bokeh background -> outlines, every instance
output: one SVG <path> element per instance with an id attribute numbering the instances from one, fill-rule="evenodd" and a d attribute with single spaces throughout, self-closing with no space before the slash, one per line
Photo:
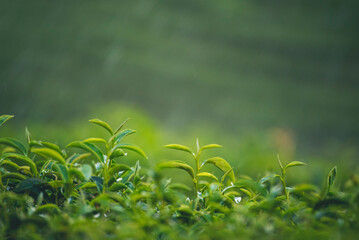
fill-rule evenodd
<path id="1" fill-rule="evenodd" d="M 294 160 L 306 161 L 310 165 L 298 171 L 297 175 L 319 183 L 334 164 L 339 166 L 339 173 L 357 172 L 359 133 L 359 30 L 359 1 L 339 0 L 316 1 L 302 0 L 288 1 L 200 0 L 162 1 L 158 0 L 112 1 L 38 1 L 0 1 L 0 114 L 13 114 L 17 117 L 0 130 L 0 135 L 17 136 L 24 140 L 24 127 L 27 126 L 35 138 L 53 141 L 63 147 L 70 141 L 92 136 L 106 135 L 86 120 L 97 117 L 110 122 L 114 127 L 130 116 L 128 126 L 137 129 L 138 133 L 128 138 L 146 151 L 153 162 L 176 158 L 190 161 L 185 155 L 161 148 L 166 143 L 182 143 L 194 148 L 196 137 L 203 144 L 215 142 L 224 146 L 222 150 L 211 150 L 207 156 L 223 156 L 234 165 L 237 174 L 246 174 L 254 177 L 278 169 L 276 157 L 278 152 L 285 163 Z"/>

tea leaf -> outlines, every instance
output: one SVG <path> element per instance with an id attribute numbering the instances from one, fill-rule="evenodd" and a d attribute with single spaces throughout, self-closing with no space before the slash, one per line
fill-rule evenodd
<path id="1" fill-rule="evenodd" d="M 2 126 L 5 122 L 14 117 L 13 115 L 1 115 L 0 118 L 0 126 Z"/>
<path id="2" fill-rule="evenodd" d="M 128 189 L 128 188 L 125 184 L 121 183 L 115 183 L 108 189 L 112 192 L 116 192 L 123 189 Z"/>
<path id="3" fill-rule="evenodd" d="M 2 160 L 0 164 L 0 167 L 2 167 L 8 171 L 13 172 L 17 172 L 19 170 L 19 166 L 15 163 L 8 160 Z"/>
<path id="4" fill-rule="evenodd" d="M 290 167 L 299 166 L 307 165 L 308 164 L 298 161 L 293 161 L 289 163 L 283 168 L 286 169 Z"/>
<path id="5" fill-rule="evenodd" d="M 46 204 L 38 207 L 35 212 L 38 214 L 43 213 L 60 213 L 61 211 L 58 207 L 57 205 L 53 204 L 49 203 L 51 204 Z"/>
<path id="6" fill-rule="evenodd" d="M 87 179 L 87 181 L 91 178 L 92 172 L 92 168 L 91 166 L 87 164 L 83 164 L 82 166 L 81 164 L 80 170 L 82 173 L 86 181 Z"/>
<path id="7" fill-rule="evenodd" d="M 79 170 L 75 168 L 70 168 L 68 171 L 68 173 L 71 180 L 73 177 L 77 177 L 79 180 L 84 181 L 85 179 L 85 178 L 82 172 Z"/>
<path id="8" fill-rule="evenodd" d="M 277 158 L 279 166 L 280 166 L 281 170 L 283 170 L 283 166 L 280 159 L 279 154 L 277 154 Z"/>
<path id="9" fill-rule="evenodd" d="M 337 168 L 335 165 L 334 169 L 333 167 L 329 173 L 328 178 L 328 186 L 332 186 L 334 183 L 336 178 L 337 172 Z"/>
<path id="10" fill-rule="evenodd" d="M 105 122 L 99 119 L 93 119 L 89 120 L 89 121 L 102 127 L 108 131 L 111 135 L 113 135 L 113 131 L 111 127 Z"/>
<path id="11" fill-rule="evenodd" d="M 202 151 L 206 149 L 215 148 L 222 148 L 222 146 L 217 144 L 209 144 L 207 145 L 206 145 L 202 147 L 201 147 L 200 151 Z"/>
<path id="12" fill-rule="evenodd" d="M 106 175 L 105 180 L 106 182 L 116 174 L 121 171 L 128 171 L 132 169 L 128 166 L 124 164 L 117 164 L 113 166 L 108 170 L 108 171 Z"/>
<path id="13" fill-rule="evenodd" d="M 192 178 L 193 180 L 195 175 L 193 168 L 187 164 L 181 161 L 166 161 L 168 162 L 159 163 L 157 166 L 160 168 L 175 168 L 182 169 L 188 172 Z"/>
<path id="14" fill-rule="evenodd" d="M 69 147 L 73 147 L 82 149 L 92 153 L 93 154 L 99 159 L 102 164 L 104 164 L 104 155 L 103 153 L 97 146 L 87 142 L 84 142 L 76 141 L 71 143 L 66 146 L 67 148 Z"/>
<path id="15" fill-rule="evenodd" d="M 29 166 L 33 175 L 37 175 L 38 174 L 36 166 L 34 162 L 29 158 L 25 156 L 15 153 L 6 153 L 2 155 L 2 159 L 10 158 L 11 159 L 15 159 L 15 160 L 23 165 L 25 165 Z"/>
<path id="16" fill-rule="evenodd" d="M 56 160 L 63 164 L 66 164 L 66 162 L 62 155 L 61 155 L 56 151 L 52 149 L 46 148 L 33 148 L 35 149 L 31 149 L 31 153 L 32 152 L 39 155 L 52 159 Z"/>
<path id="17" fill-rule="evenodd" d="M 206 172 L 200 172 L 202 173 L 198 173 L 197 176 L 198 177 L 206 177 L 211 178 L 217 181 L 218 182 L 219 182 L 217 178 L 217 177 L 210 173 Z"/>
<path id="18" fill-rule="evenodd" d="M 74 154 L 69 158 L 65 161 L 70 164 L 74 164 L 79 161 L 91 155 L 91 153 L 86 153 L 80 154 L 76 153 Z"/>
<path id="19" fill-rule="evenodd" d="M 184 151 L 190 153 L 192 156 L 193 154 L 190 148 L 186 147 L 186 146 L 178 144 L 170 144 L 166 145 L 163 147 L 168 148 Z"/>
<path id="20" fill-rule="evenodd" d="M 103 143 L 107 148 L 108 144 L 107 141 L 101 138 L 88 138 L 82 141 L 85 142 L 89 142 L 87 143 L 92 142 L 98 142 Z"/>
<path id="21" fill-rule="evenodd" d="M 103 179 L 101 177 L 93 176 L 91 178 L 95 183 L 98 191 L 101 193 L 103 192 Z"/>
<path id="22" fill-rule="evenodd" d="M 127 122 L 127 121 L 131 119 L 129 118 L 127 118 L 116 130 L 114 133 L 115 136 L 122 128 Z"/>
<path id="23" fill-rule="evenodd" d="M 227 161 L 222 158 L 218 157 L 214 157 L 209 159 L 208 159 L 203 162 L 201 166 L 201 169 L 204 165 L 208 164 L 212 164 L 214 165 L 225 173 L 228 171 L 231 171 L 227 174 L 233 183 L 235 181 L 235 177 L 232 168 Z"/>
<path id="24" fill-rule="evenodd" d="M 120 142 L 124 137 L 132 134 L 136 132 L 136 131 L 131 129 L 127 129 L 122 131 L 117 135 L 116 134 L 115 139 L 114 143 L 116 144 Z"/>
<path id="25" fill-rule="evenodd" d="M 1 144 L 13 147 L 14 148 L 21 152 L 22 154 L 27 155 L 27 151 L 25 147 L 22 143 L 17 140 L 13 138 L 9 138 L 5 137 L 7 138 L 0 138 L 0 144 Z"/>
<path id="26" fill-rule="evenodd" d="M 117 144 L 114 148 L 114 149 L 118 148 L 127 149 L 135 152 L 147 159 L 148 159 L 148 158 L 144 152 L 143 150 L 136 146 L 129 144 Z"/>
<path id="27" fill-rule="evenodd" d="M 119 149 L 116 149 L 112 152 L 111 152 L 109 157 L 111 158 L 109 159 L 113 159 L 118 157 L 125 156 L 125 152 L 121 149 L 117 148 Z"/>
<path id="28" fill-rule="evenodd" d="M 27 141 L 27 142 L 30 146 L 30 142 L 32 141 L 31 135 L 27 127 L 25 127 L 25 134 Z"/>
<path id="29" fill-rule="evenodd" d="M 233 168 L 230 169 L 226 172 L 224 174 L 221 179 L 221 183 L 223 183 L 226 177 L 231 173 Z"/>
<path id="30" fill-rule="evenodd" d="M 2 175 L 2 179 L 4 180 L 5 179 L 12 179 L 23 180 L 27 179 L 25 178 L 27 177 L 19 173 L 14 173 L 10 172 L 12 173 L 6 173 Z"/>
<path id="31" fill-rule="evenodd" d="M 58 146 L 55 144 L 49 142 L 37 141 L 30 141 L 30 146 L 35 146 L 44 147 L 44 146 L 53 150 L 57 152 L 62 156 L 65 157 L 64 153 L 62 151 L 59 146 Z"/>
<path id="32" fill-rule="evenodd" d="M 69 173 L 65 165 L 61 164 L 55 164 L 55 167 L 60 174 L 61 176 L 62 181 L 66 183 L 68 183 L 70 180 Z"/>

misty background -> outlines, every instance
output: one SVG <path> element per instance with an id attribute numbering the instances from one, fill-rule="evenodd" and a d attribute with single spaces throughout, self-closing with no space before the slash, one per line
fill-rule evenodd
<path id="1" fill-rule="evenodd" d="M 130 1 L 0 1 L 0 114 L 14 114 L 16 118 L 9 126 L 13 134 L 23 133 L 24 126 L 34 129 L 37 136 L 73 135 L 74 131 L 65 132 L 55 127 L 67 122 L 81 122 L 88 127 L 86 120 L 93 117 L 111 121 L 111 115 L 121 115 L 112 124 L 119 125 L 126 117 L 147 119 L 134 125 L 138 129 L 145 129 L 153 123 L 154 128 L 146 133 L 150 140 L 142 143 L 147 151 L 166 143 L 191 141 L 194 146 L 195 137 L 229 146 L 242 159 L 272 159 L 276 165 L 276 153 L 286 152 L 289 158 L 305 157 L 320 158 L 331 158 L 337 164 L 343 161 L 356 161 L 359 139 L 359 54 L 359 28 L 358 1 L 292 1 L 186 0 L 177 1 L 140 0 Z M 153 140 L 158 131 L 168 136 L 157 141 Z"/>

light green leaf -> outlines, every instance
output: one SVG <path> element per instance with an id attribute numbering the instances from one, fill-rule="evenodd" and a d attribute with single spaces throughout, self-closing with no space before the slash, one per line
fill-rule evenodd
<path id="1" fill-rule="evenodd" d="M 13 115 L 1 115 L 0 118 L 0 126 L 2 126 L 5 122 L 14 117 Z"/>
<path id="2" fill-rule="evenodd" d="M 281 170 L 283 170 L 283 166 L 279 156 L 279 154 L 277 154 L 277 158 L 279 166 L 280 166 Z"/>
<path id="3" fill-rule="evenodd" d="M 228 171 L 230 171 L 228 174 L 228 176 L 231 180 L 233 182 L 235 181 L 235 177 L 232 168 L 227 161 L 222 158 L 218 157 L 214 157 L 206 160 L 202 163 L 201 168 L 205 165 L 208 164 L 212 164 L 214 165 L 225 173 Z"/>
<path id="4" fill-rule="evenodd" d="M 143 150 L 136 146 L 129 144 L 117 144 L 114 148 L 114 149 L 119 148 L 123 149 L 127 149 L 135 152 L 147 159 L 148 159 L 148 158 L 144 152 Z"/>
<path id="5" fill-rule="evenodd" d="M 17 140 L 13 138 L 9 138 L 7 137 L 5 138 L 0 138 L 0 144 L 1 144 L 13 147 L 14 148 L 21 152 L 22 154 L 27 155 L 27 151 L 25 147 L 22 143 Z"/>
<path id="6" fill-rule="evenodd" d="M 29 166 L 33 175 L 37 176 L 38 173 L 37 170 L 35 163 L 29 158 L 25 156 L 15 153 L 6 153 L 2 155 L 2 159 L 4 159 L 8 158 L 12 159 L 18 164 Z"/>
<path id="7" fill-rule="evenodd" d="M 66 146 L 67 148 L 69 147 L 73 147 L 80 148 L 87 151 L 92 153 L 93 154 L 99 159 L 102 164 L 104 164 L 104 155 L 103 153 L 96 145 L 86 142 L 75 141 Z"/>
<path id="8" fill-rule="evenodd" d="M 82 166 L 81 164 L 80 170 L 82 173 L 84 177 L 87 181 L 91 178 L 92 174 L 92 168 L 91 166 L 87 164 L 83 164 Z"/>
<path id="9" fill-rule="evenodd" d="M 333 185 L 335 181 L 337 173 L 337 168 L 335 165 L 334 169 L 333 167 L 329 173 L 328 178 L 328 185 L 329 187 Z"/>
<path id="10" fill-rule="evenodd" d="M 286 169 L 290 167 L 301 166 L 305 165 L 307 164 L 299 161 L 293 161 L 289 163 L 283 168 Z"/>
<path id="11" fill-rule="evenodd" d="M 206 172 L 200 172 L 202 173 L 198 173 L 197 176 L 198 177 L 206 177 L 211 178 L 218 182 L 219 182 L 217 178 L 217 177 L 210 173 Z"/>
<path id="12" fill-rule="evenodd" d="M 170 161 L 166 162 L 160 163 L 157 165 L 159 168 L 175 168 L 182 169 L 186 171 L 191 175 L 192 179 L 194 179 L 195 174 L 193 168 L 187 164 L 181 161 Z"/>
<path id="13" fill-rule="evenodd" d="M 82 141 L 85 142 L 98 142 L 103 143 L 106 147 L 108 146 L 107 141 L 102 138 L 88 138 Z"/>
<path id="14" fill-rule="evenodd" d="M 30 142 L 32 141 L 32 139 L 31 135 L 27 127 L 25 127 L 25 134 L 27 141 L 27 142 L 30 146 Z"/>
<path id="15" fill-rule="evenodd" d="M 34 148 L 30 151 L 36 154 L 40 155 L 44 157 L 59 161 L 60 163 L 65 164 L 67 163 L 61 154 L 59 154 L 59 152 L 49 148 Z"/>
<path id="16" fill-rule="evenodd" d="M 215 148 L 222 148 L 222 146 L 217 144 L 210 144 L 206 145 L 200 148 L 200 151 L 202 151 L 206 149 Z"/>
<path id="17" fill-rule="evenodd" d="M 53 143 L 40 141 L 30 141 L 29 145 L 32 147 L 34 146 L 41 147 L 46 147 L 55 151 L 63 157 L 65 157 L 65 156 L 61 149 L 60 148 L 60 147 Z"/>
<path id="18" fill-rule="evenodd" d="M 45 204 L 41 206 L 38 207 L 35 212 L 38 214 L 43 213 L 60 213 L 61 211 L 58 207 L 57 205 L 53 204 L 49 203 L 51 204 Z"/>
<path id="19" fill-rule="evenodd" d="M 108 131 L 111 135 L 113 135 L 113 131 L 111 127 L 105 122 L 99 119 L 93 119 L 89 120 L 89 121 L 102 127 Z"/>
<path id="20" fill-rule="evenodd" d="M 168 148 L 184 151 L 190 153 L 192 156 L 193 154 L 190 148 L 186 147 L 186 146 L 178 144 L 170 144 L 166 145 L 163 147 Z"/>

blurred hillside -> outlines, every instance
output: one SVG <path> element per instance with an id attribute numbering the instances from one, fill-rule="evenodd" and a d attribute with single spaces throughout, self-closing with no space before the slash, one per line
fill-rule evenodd
<path id="1" fill-rule="evenodd" d="M 299 150 L 318 150 L 323 145 L 357 144 L 359 140 L 359 99 L 357 78 L 359 70 L 359 31 L 358 1 L 235 1 L 195 1 L 189 0 L 173 1 L 143 0 L 139 1 L 78 1 L 74 2 L 26 1 L 0 1 L 0 113 L 16 114 L 19 126 L 24 126 L 23 122 L 35 122 L 45 124 L 53 124 L 81 117 L 100 105 L 115 101 L 127 103 L 143 109 L 164 128 L 179 132 L 192 126 L 209 124 L 234 137 L 255 131 L 270 129 L 286 129 L 299 144 Z"/>

